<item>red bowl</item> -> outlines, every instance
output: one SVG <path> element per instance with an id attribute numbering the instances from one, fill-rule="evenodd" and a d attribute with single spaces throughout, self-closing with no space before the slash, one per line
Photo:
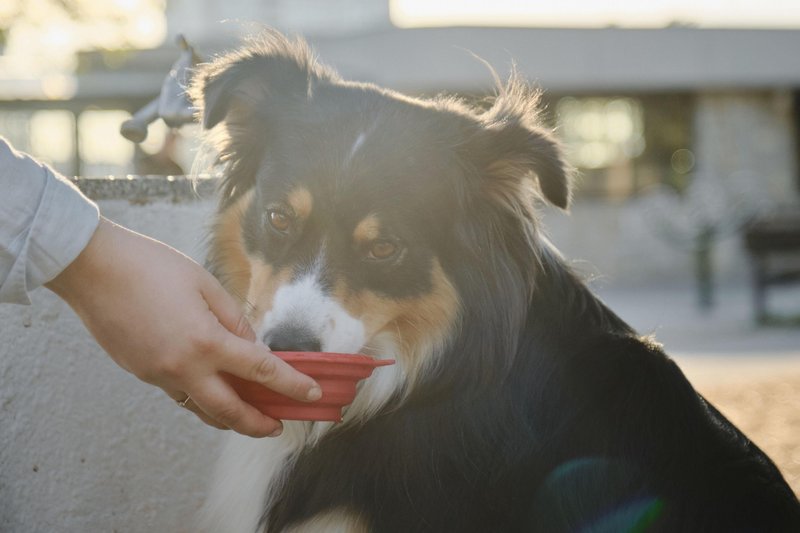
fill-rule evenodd
<path id="1" fill-rule="evenodd" d="M 294 400 L 254 382 L 247 381 L 233 376 L 229 376 L 230 383 L 241 398 L 272 418 L 284 420 L 329 421 L 340 422 L 342 418 L 342 408 L 352 402 L 355 396 L 357 383 L 370 376 L 375 368 L 394 364 L 394 360 L 382 360 L 359 354 L 345 354 L 318 352 L 273 352 L 297 370 L 315 379 L 322 389 L 322 398 L 315 402 L 305 402 Z"/>

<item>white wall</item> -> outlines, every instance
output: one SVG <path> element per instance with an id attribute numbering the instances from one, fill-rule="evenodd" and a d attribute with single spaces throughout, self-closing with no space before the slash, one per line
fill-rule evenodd
<path id="1" fill-rule="evenodd" d="M 221 433 L 206 427 L 159 390 L 141 382 L 120 369 L 98 348 L 69 307 L 47 291 L 39 288 L 30 307 L 0 305 L 0 531 L 11 533 L 60 532 L 190 532 L 191 517 L 199 505 Z M 163 202 L 133 207 L 127 201 L 103 201 L 100 208 L 108 217 L 165 241 L 189 253 L 198 254 L 204 221 L 213 205 L 209 202 L 175 204 Z"/>
<path id="2" fill-rule="evenodd" d="M 286 33 L 322 36 L 346 34 L 352 32 L 385 28 L 390 25 L 388 1 L 374 0 L 272 0 L 229 0 L 222 2 L 215 0 L 170 0 L 166 7 L 169 40 L 179 33 L 185 34 L 192 43 L 221 42 L 236 42 L 243 36 L 256 33 L 265 27 L 275 27 Z"/>

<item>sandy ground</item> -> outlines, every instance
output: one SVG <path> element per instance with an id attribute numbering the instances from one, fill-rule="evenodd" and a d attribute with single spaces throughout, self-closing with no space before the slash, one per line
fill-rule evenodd
<path id="1" fill-rule="evenodd" d="M 728 418 L 775 461 L 796 494 L 800 495 L 800 328 L 797 322 L 788 322 L 782 326 L 758 327 L 753 322 L 748 287 L 729 287 L 719 292 L 716 306 L 710 311 L 700 311 L 695 304 L 691 287 L 663 289 L 600 291 L 601 297 L 616 311 L 642 333 L 653 334 L 682 368 L 695 387 Z M 771 295 L 771 307 L 777 314 L 796 317 L 800 310 L 800 289 Z"/>
<path id="2" fill-rule="evenodd" d="M 699 391 L 754 442 L 772 458 L 796 493 L 800 498 L 800 358 L 735 361 L 701 361 L 683 358 L 678 361 L 691 381 Z"/>

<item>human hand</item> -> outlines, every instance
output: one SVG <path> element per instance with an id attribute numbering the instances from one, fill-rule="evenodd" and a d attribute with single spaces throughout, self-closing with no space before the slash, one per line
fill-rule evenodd
<path id="1" fill-rule="evenodd" d="M 237 304 L 212 275 L 188 257 L 160 242 L 101 219 L 99 226 L 86 248 L 62 273 L 45 285 L 68 303 L 81 318 L 89 331 L 117 364 L 144 381 L 160 387 L 173 399 L 180 402 L 190 397 L 185 406 L 209 425 L 255 437 L 276 436 L 283 430 L 281 423 L 266 416 L 239 398 L 220 373 L 225 372 L 255 382 L 298 400 L 314 401 L 322 395 L 319 387 L 311 378 L 296 371 L 262 345 L 255 344 L 255 334 Z"/>

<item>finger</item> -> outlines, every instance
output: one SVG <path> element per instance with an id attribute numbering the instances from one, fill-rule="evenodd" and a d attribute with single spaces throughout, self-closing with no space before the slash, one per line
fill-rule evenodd
<path id="1" fill-rule="evenodd" d="M 192 400 L 203 412 L 225 426 L 239 433 L 254 437 L 278 436 L 282 430 L 282 423 L 268 417 L 252 406 L 241 400 L 232 388 L 222 378 L 216 377 L 203 382 L 203 386 L 195 387 Z"/>
<path id="2" fill-rule="evenodd" d="M 236 335 L 252 342 L 256 341 L 256 336 L 249 322 L 242 311 L 240 306 L 228 292 L 221 286 L 217 280 L 212 277 L 205 285 L 202 290 L 202 294 L 208 304 L 210 309 L 220 322 L 227 330 Z"/>
<path id="3" fill-rule="evenodd" d="M 228 336 L 223 345 L 223 356 L 227 356 L 224 363 L 226 367 L 219 369 L 247 380 L 259 383 L 275 391 L 300 401 L 315 401 L 321 398 L 322 394 L 320 387 L 313 379 L 297 371 L 284 361 L 269 351 L 265 346 L 249 342 L 233 336 Z"/>
<path id="4" fill-rule="evenodd" d="M 206 424 L 221 430 L 226 430 L 231 429 L 215 420 L 202 411 L 189 397 L 182 405 L 182 403 L 186 398 L 186 394 L 178 393 L 169 393 L 169 395 L 179 406 L 192 412 Z"/>

